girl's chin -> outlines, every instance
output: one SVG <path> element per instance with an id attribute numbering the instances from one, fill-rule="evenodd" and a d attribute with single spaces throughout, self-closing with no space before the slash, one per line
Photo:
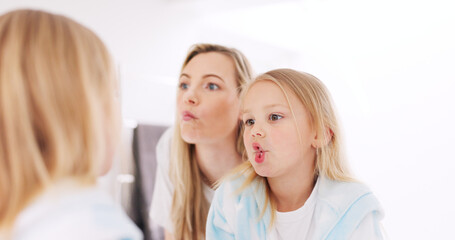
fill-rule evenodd
<path id="1" fill-rule="evenodd" d="M 253 164 L 253 167 L 257 175 L 261 176 L 262 177 L 270 177 L 270 171 L 263 166 L 258 166 L 258 164 Z"/>

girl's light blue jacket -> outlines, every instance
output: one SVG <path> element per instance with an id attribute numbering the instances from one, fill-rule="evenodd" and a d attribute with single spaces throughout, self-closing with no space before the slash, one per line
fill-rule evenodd
<path id="1" fill-rule="evenodd" d="M 351 239 L 356 231 L 369 233 L 360 238 L 367 239 L 383 239 L 380 221 L 383 217 L 383 211 L 379 202 L 367 186 L 357 182 L 342 182 L 330 180 L 320 175 L 316 198 L 316 203 L 311 225 L 310 235 L 305 239 Z M 239 194 L 234 194 L 244 181 L 244 177 L 238 177 L 225 182 L 217 189 L 207 219 L 206 240 L 225 239 L 250 240 L 254 239 L 267 240 L 279 239 L 270 226 L 271 215 L 269 205 L 263 217 L 259 218 L 265 202 L 265 187 L 256 180 Z M 306 236 L 296 236 L 296 239 L 304 239 Z M 365 219 L 368 219 L 368 224 L 362 224 Z"/>

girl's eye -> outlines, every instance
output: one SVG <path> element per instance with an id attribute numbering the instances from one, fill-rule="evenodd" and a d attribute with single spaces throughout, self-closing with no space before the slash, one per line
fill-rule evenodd
<path id="1" fill-rule="evenodd" d="M 184 83 L 180 83 L 179 88 L 183 90 L 189 89 L 187 88 L 189 87 L 188 84 Z"/>
<path id="2" fill-rule="evenodd" d="M 269 116 L 269 120 L 274 121 L 276 121 L 282 118 L 283 118 L 283 116 L 276 114 L 272 114 L 270 115 Z"/>
<path id="3" fill-rule="evenodd" d="M 207 86 L 208 89 L 211 90 L 218 90 L 219 88 L 219 86 L 213 83 L 209 83 Z"/>
<path id="4" fill-rule="evenodd" d="M 252 119 L 248 119 L 245 121 L 245 125 L 248 126 L 250 126 L 254 124 L 255 122 L 256 121 Z"/>

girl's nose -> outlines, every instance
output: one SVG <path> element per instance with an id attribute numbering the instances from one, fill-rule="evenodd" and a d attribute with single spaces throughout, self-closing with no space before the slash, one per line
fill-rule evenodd
<path id="1" fill-rule="evenodd" d="M 264 137 L 265 135 L 263 131 L 261 130 L 256 130 L 258 131 L 253 131 L 252 137 Z"/>

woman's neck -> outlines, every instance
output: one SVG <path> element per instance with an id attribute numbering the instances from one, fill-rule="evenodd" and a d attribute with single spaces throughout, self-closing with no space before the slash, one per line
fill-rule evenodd
<path id="1" fill-rule="evenodd" d="M 200 144 L 195 144 L 196 161 L 198 161 L 198 165 L 205 181 L 209 186 L 218 180 L 231 170 L 237 166 L 241 163 L 241 157 L 236 148 L 236 136 L 230 137 L 216 142 Z"/>
<path id="2" fill-rule="evenodd" d="M 312 168 L 305 168 L 302 173 L 302 168 L 295 168 L 293 172 L 290 172 L 283 176 L 271 178 L 267 178 L 268 183 L 271 189 L 273 199 L 274 199 L 276 204 L 278 212 L 287 212 L 296 210 L 303 206 L 310 196 L 313 190 L 315 184 L 314 173 L 314 167 Z"/>

